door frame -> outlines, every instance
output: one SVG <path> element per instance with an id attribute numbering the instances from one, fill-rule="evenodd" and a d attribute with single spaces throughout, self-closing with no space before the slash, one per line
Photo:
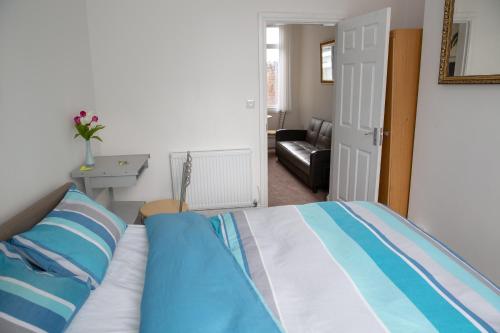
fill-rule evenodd
<path id="1" fill-rule="evenodd" d="M 259 64 L 259 121 L 260 173 L 259 206 L 268 207 L 268 151 L 267 128 L 267 109 L 266 86 L 267 82 L 266 77 L 266 47 L 265 43 L 266 27 L 273 24 L 316 24 L 335 25 L 345 18 L 346 14 L 342 12 L 318 13 L 302 13 L 264 12 L 258 14 L 259 34 L 258 38 L 259 44 Z M 332 113 L 334 110 L 335 105 L 332 105 Z"/>

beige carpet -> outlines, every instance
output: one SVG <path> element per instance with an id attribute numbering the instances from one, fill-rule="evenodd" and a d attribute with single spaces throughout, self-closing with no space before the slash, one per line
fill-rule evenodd
<path id="1" fill-rule="evenodd" d="M 327 191 L 321 190 L 315 193 L 290 172 L 281 164 L 277 160 L 274 151 L 270 151 L 268 157 L 268 195 L 269 207 L 274 206 L 298 204 L 303 204 L 312 202 L 325 201 L 326 199 Z"/>

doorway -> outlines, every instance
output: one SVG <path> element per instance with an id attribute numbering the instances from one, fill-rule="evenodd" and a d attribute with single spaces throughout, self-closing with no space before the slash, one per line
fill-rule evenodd
<path id="1" fill-rule="evenodd" d="M 276 161 L 275 151 L 273 145 L 274 138 L 269 139 L 268 129 L 288 128 L 302 129 L 306 127 L 296 112 L 288 110 L 283 121 L 280 114 L 284 103 L 293 103 L 291 87 L 289 88 L 288 97 L 280 98 L 275 96 L 275 104 L 268 103 L 268 53 L 274 54 L 275 59 L 279 58 L 279 51 L 268 51 L 269 48 L 279 49 L 278 43 L 267 43 L 267 28 L 272 27 L 279 42 L 279 33 L 280 27 L 290 26 L 333 27 L 344 17 L 340 14 L 319 15 L 315 14 L 305 14 L 301 15 L 274 13 L 270 14 L 260 14 L 259 19 L 259 54 L 260 82 L 260 100 L 259 111 L 260 127 L 259 131 L 260 137 L 260 206 L 284 204 L 297 204 L 315 201 L 325 201 L 327 192 L 319 190 L 315 193 L 297 177 L 290 173 L 290 169 Z M 319 43 L 314 51 L 318 52 L 317 65 L 313 70 L 320 75 Z M 273 201 L 269 201 L 269 194 L 284 191 L 279 199 L 274 195 Z M 277 186 L 273 189 L 269 186 L 268 179 L 273 180 Z M 334 104 L 328 106 L 330 119 Z M 279 87 L 280 82 L 275 82 L 275 88 Z M 281 77 L 276 70 L 276 78 Z M 327 89 L 334 90 L 331 84 Z M 290 80 L 295 79 L 291 76 Z"/>
<path id="2" fill-rule="evenodd" d="M 289 205 L 325 201 L 328 190 L 329 165 L 331 137 L 325 137 L 327 129 L 331 132 L 334 100 L 333 64 L 333 54 L 336 36 L 336 29 L 335 25 L 310 24 L 286 24 L 266 26 L 267 115 L 268 163 L 268 194 L 269 206 Z M 322 121 L 314 135 L 308 134 L 308 129 L 314 118 Z M 317 139 L 321 131 L 323 139 Z"/>
<path id="3" fill-rule="evenodd" d="M 340 39 L 334 62 L 335 66 L 333 77 L 336 81 L 335 86 L 336 98 L 330 109 L 330 114 L 335 120 L 333 126 L 323 128 L 324 120 L 313 118 L 307 126 L 308 130 L 303 141 L 290 137 L 291 151 L 298 147 L 310 153 L 311 159 L 305 154 L 294 154 L 295 158 L 304 159 L 312 168 L 295 173 L 303 180 L 306 172 L 314 169 L 312 161 L 313 152 L 317 150 L 315 146 L 320 138 L 327 141 L 332 148 L 328 157 L 331 161 L 331 166 L 325 172 L 330 175 L 330 200 L 377 200 L 380 168 L 381 144 L 381 137 L 384 112 L 389 31 L 390 25 L 390 7 L 361 16 L 342 20 L 337 32 Z M 269 202 L 268 191 L 268 176 L 269 166 L 267 129 L 268 111 L 267 88 L 266 27 L 290 24 L 311 24 L 334 25 L 341 21 L 342 16 L 319 17 L 311 18 L 306 15 L 301 17 L 275 14 L 268 15 L 262 14 L 260 18 L 259 39 L 260 91 L 260 139 L 261 205 L 267 206 Z M 317 189 L 314 182 L 308 181 L 313 192 Z M 302 169 L 289 163 L 288 169 Z M 325 139 L 323 134 L 330 132 L 331 138 Z"/>

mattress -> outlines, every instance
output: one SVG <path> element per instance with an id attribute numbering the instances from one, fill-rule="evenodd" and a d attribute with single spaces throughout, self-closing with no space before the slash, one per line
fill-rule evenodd
<path id="1" fill-rule="evenodd" d="M 68 328 L 67 333 L 84 333 L 93 332 L 97 333 L 118 332 L 123 333 L 139 331 L 140 317 L 140 306 L 144 284 L 148 250 L 148 242 L 145 227 L 140 225 L 129 225 L 118 245 L 109 267 L 105 278 L 100 286 L 92 292 L 89 298 Z"/>

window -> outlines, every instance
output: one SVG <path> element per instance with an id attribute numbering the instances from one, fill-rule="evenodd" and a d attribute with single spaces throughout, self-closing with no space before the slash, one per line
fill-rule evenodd
<path id="1" fill-rule="evenodd" d="M 321 64 L 321 83 L 333 83 L 333 68 L 335 40 L 329 40 L 331 41 L 324 42 L 320 44 Z"/>
<path id="2" fill-rule="evenodd" d="M 268 109 L 273 110 L 277 110 L 278 106 L 279 98 L 279 90 L 278 92 L 279 84 L 279 57 L 280 33 L 278 27 L 266 27 L 266 48 L 267 82 L 267 105 Z"/>

